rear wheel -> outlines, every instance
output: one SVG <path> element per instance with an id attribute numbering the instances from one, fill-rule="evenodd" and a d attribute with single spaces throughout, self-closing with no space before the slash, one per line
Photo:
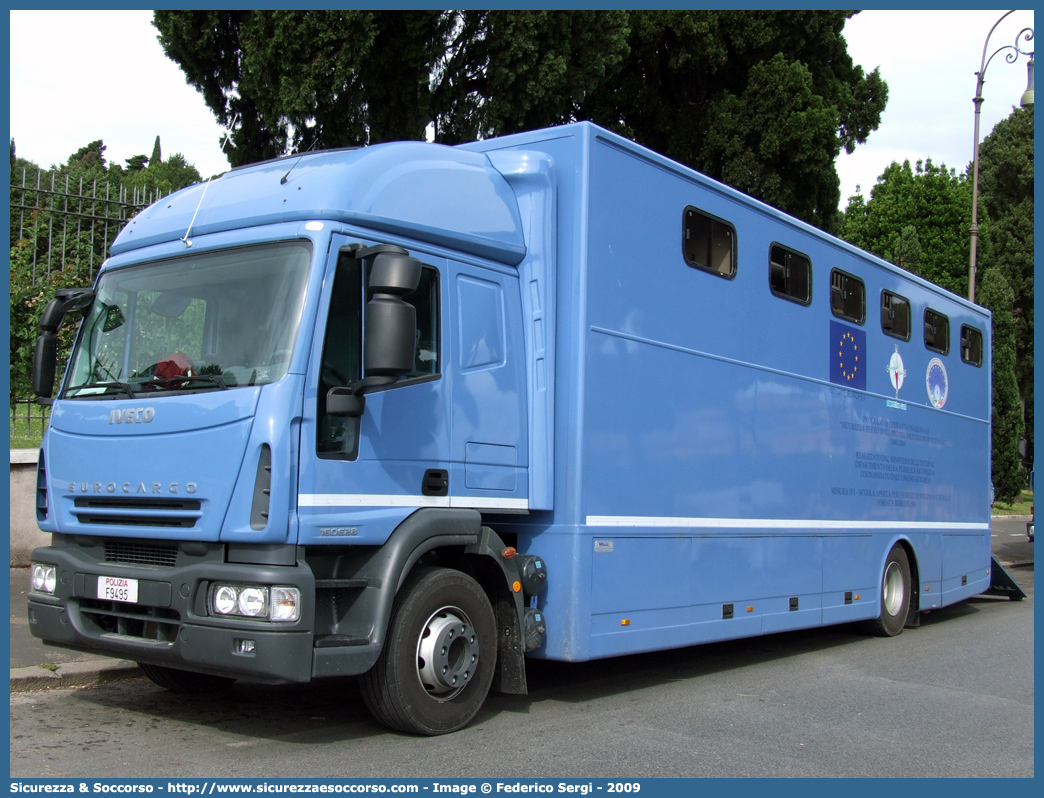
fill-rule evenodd
<path id="1" fill-rule="evenodd" d="M 881 589 L 880 616 L 867 624 L 867 631 L 874 635 L 890 637 L 901 633 L 908 620 L 911 602 L 912 579 L 908 556 L 904 548 L 897 544 L 890 552 L 883 572 Z"/>
<path id="2" fill-rule="evenodd" d="M 396 600 L 385 644 L 375 666 L 361 678 L 363 699 L 378 722 L 398 730 L 426 735 L 435 735 L 456 731 L 469 723 L 480 709 L 489 691 L 496 662 L 497 648 L 496 623 L 488 598 L 476 581 L 461 572 L 440 568 L 420 568 L 411 574 Z"/>
<path id="3" fill-rule="evenodd" d="M 179 693 L 210 693 L 225 690 L 235 682 L 233 678 L 209 675 L 145 663 L 138 663 L 140 668 L 149 679 L 162 688 Z"/>

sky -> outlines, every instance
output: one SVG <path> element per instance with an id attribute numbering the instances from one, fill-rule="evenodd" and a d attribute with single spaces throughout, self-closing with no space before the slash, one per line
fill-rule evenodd
<path id="1" fill-rule="evenodd" d="M 151 155 L 156 135 L 160 135 L 163 156 L 180 153 L 206 177 L 229 169 L 220 147 L 223 132 L 199 94 L 186 83 L 179 67 L 164 56 L 151 23 L 151 11 L 66 11 L 10 11 L 11 61 L 10 124 L 18 155 L 45 167 L 64 163 L 75 151 L 98 138 L 106 142 L 105 158 L 120 163 L 137 154 Z M 892 161 L 930 160 L 963 171 L 972 160 L 975 81 L 989 33 L 1003 11 L 902 11 L 868 10 L 856 15 L 843 29 L 853 61 L 868 72 L 879 67 L 889 87 L 889 99 L 879 127 L 852 155 L 842 153 L 837 162 L 843 207 L 858 185 L 867 197 L 877 178 Z M 1026 56 L 1007 64 L 1003 51 L 988 66 L 984 85 L 980 141 L 1017 106 L 1027 82 Z M 987 56 L 1000 48 L 1015 44 L 1019 31 L 1033 25 L 1033 11 L 1015 11 L 990 35 Z M 41 58 L 38 45 L 45 37 L 49 53 L 65 53 L 66 59 Z M 112 44 L 100 51 L 97 42 Z"/>

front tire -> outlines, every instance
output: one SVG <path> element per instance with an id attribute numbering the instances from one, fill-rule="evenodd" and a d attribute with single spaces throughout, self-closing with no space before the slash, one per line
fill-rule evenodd
<path id="1" fill-rule="evenodd" d="M 890 637 L 900 634 L 908 621 L 911 605 L 912 578 L 908 555 L 903 547 L 897 543 L 892 549 L 886 562 L 882 577 L 880 608 L 880 616 L 867 624 L 867 631 L 875 636 Z"/>
<path id="2" fill-rule="evenodd" d="M 460 572 L 443 568 L 417 568 L 409 577 L 396 599 L 384 647 L 374 667 L 361 677 L 362 696 L 369 710 L 379 722 L 396 730 L 430 736 L 456 731 L 468 724 L 479 711 L 490 689 L 497 658 L 496 622 L 488 597 L 475 580 Z"/>

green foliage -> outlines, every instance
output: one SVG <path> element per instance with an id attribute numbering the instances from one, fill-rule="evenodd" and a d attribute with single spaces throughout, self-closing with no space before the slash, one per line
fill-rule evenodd
<path id="1" fill-rule="evenodd" d="M 967 267 L 969 255 L 968 225 L 971 217 L 971 193 L 968 181 L 943 165 L 937 166 L 930 160 L 918 161 L 914 171 L 908 161 L 900 165 L 894 161 L 879 177 L 868 202 L 862 195 L 852 196 L 845 211 L 839 233 L 842 238 L 880 257 L 896 261 L 896 256 L 904 259 L 904 268 L 960 295 L 967 294 Z M 915 227 L 919 258 L 915 263 L 905 248 L 913 245 L 906 230 Z M 981 227 L 988 229 L 988 222 L 983 219 Z"/>
<path id="2" fill-rule="evenodd" d="M 230 163 L 239 165 L 308 149 L 360 145 L 394 139 L 422 139 L 430 118 L 430 67 L 441 53 L 453 16 L 437 11 L 342 11 L 155 11 L 154 20 L 164 52 L 181 66 L 189 83 L 198 89 L 220 123 L 228 128 L 238 118 L 231 135 Z"/>
<path id="3" fill-rule="evenodd" d="M 978 293 L 979 302 L 993 312 L 993 395 L 992 418 L 993 431 L 992 474 L 996 498 L 1003 502 L 1012 502 L 1026 485 L 1026 474 L 1020 460 L 1018 446 L 1025 433 L 1015 371 L 1016 352 L 1015 341 L 1015 323 L 1011 309 L 1014 303 L 1014 294 L 1000 269 L 992 269 L 983 276 Z"/>
<path id="4" fill-rule="evenodd" d="M 1027 516 L 1033 514 L 1034 500 L 1034 493 L 1028 490 L 1024 490 L 1010 502 L 1004 501 L 996 501 L 992 508 L 992 516 L 1023 515 Z"/>
<path id="5" fill-rule="evenodd" d="M 1012 313 L 1015 325 L 1016 356 L 1015 371 L 1022 403 L 1025 409 L 1026 435 L 1032 452 L 1034 425 L 1034 346 L 1034 117 L 1031 109 L 1019 108 L 996 126 L 980 147 L 980 201 L 990 220 L 989 230 L 980 239 L 978 266 L 980 273 L 995 269 L 1000 270 L 1013 291 Z"/>
<path id="6" fill-rule="evenodd" d="M 398 139 L 423 139 L 430 125 L 436 141 L 449 144 L 585 119 L 607 127 L 830 231 L 838 224 L 839 182 L 833 162 L 842 149 L 850 151 L 878 127 L 888 90 L 877 71 L 867 74 L 850 60 L 841 32 L 852 11 L 471 11 L 155 11 L 153 20 L 165 53 L 179 65 L 223 126 L 233 126 L 231 163 L 238 165 L 310 149 L 362 145 Z"/>
<path id="7" fill-rule="evenodd" d="M 127 166 L 127 171 L 131 173 L 137 172 L 143 170 L 149 162 L 149 157 L 143 154 L 133 156 L 126 160 Z"/>
<path id="8" fill-rule="evenodd" d="M 877 127 L 887 98 L 887 86 L 876 71 L 867 74 L 849 58 L 841 32 L 852 11 L 649 11 L 631 13 L 630 52 L 617 79 L 606 82 L 586 109 L 590 117 L 654 149 L 827 230 L 836 229 L 840 189 L 834 163 L 842 148 L 850 152 Z"/>
<path id="9" fill-rule="evenodd" d="M 920 267 L 922 258 L 922 250 L 916 227 L 911 224 L 902 229 L 898 242 L 887 258 L 891 262 L 908 271 L 917 273 Z"/>
<path id="10" fill-rule="evenodd" d="M 526 11 L 461 11 L 458 25 L 440 66 L 433 101 L 436 140 L 451 144 L 565 123 L 592 116 L 588 98 L 617 76 L 628 53 L 629 17 L 639 12 L 613 11 Z"/>
<path id="11" fill-rule="evenodd" d="M 148 162 L 153 165 L 157 165 L 162 162 L 162 154 L 161 149 L 160 136 L 157 134 L 154 144 L 153 150 Z"/>
<path id="12" fill-rule="evenodd" d="M 67 164 L 70 167 L 77 167 L 87 170 L 96 167 L 104 168 L 106 165 L 106 161 L 104 157 L 104 152 L 106 148 L 102 140 L 97 140 L 81 148 L 68 159 Z"/>
<path id="13" fill-rule="evenodd" d="M 126 187 L 157 190 L 164 195 L 188 186 L 201 182 L 202 178 L 196 168 L 188 163 L 182 153 L 175 153 L 164 161 L 150 162 L 142 169 L 132 172 L 123 178 L 121 182 Z"/>
<path id="14" fill-rule="evenodd" d="M 106 162 L 104 141 L 97 140 L 81 148 L 63 164 L 50 171 L 41 170 L 38 165 L 17 157 L 12 139 L 10 244 L 10 397 L 31 397 L 31 370 L 41 311 L 58 288 L 90 285 L 126 215 L 126 201 L 122 218 L 116 212 L 121 189 L 168 193 L 200 181 L 199 172 L 178 153 L 166 160 L 147 164 L 144 155 L 128 159 L 128 170 Z M 59 332 L 59 375 L 67 358 L 78 320 L 69 318 Z M 91 223 L 90 219 L 111 220 Z M 36 191 L 38 179 L 42 191 Z"/>
<path id="15" fill-rule="evenodd" d="M 33 263 L 33 249 L 37 246 L 34 239 L 47 234 L 44 225 L 35 225 L 26 230 L 31 236 L 17 241 L 11 250 L 10 285 L 10 396 L 23 398 L 32 396 L 32 366 L 36 340 L 39 333 L 39 320 L 45 306 L 58 288 L 88 285 L 92 282 L 87 263 L 98 262 L 92 251 L 94 243 L 86 233 L 78 237 L 67 246 L 65 263 L 56 264 L 47 275 L 42 265 Z M 59 375 L 63 369 L 75 334 L 76 320 L 69 318 L 59 331 Z"/>

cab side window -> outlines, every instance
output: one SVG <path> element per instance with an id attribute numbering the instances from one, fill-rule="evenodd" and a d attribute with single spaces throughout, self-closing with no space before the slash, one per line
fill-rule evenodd
<path id="1" fill-rule="evenodd" d="M 326 410 L 327 393 L 331 388 L 349 386 L 361 379 L 362 303 L 362 264 L 348 253 L 341 253 L 337 264 L 323 347 L 317 401 L 318 434 L 317 449 L 320 456 L 352 460 L 357 456 L 359 419 L 327 415 Z"/>
<path id="2" fill-rule="evenodd" d="M 362 263 L 349 250 L 340 254 L 336 269 L 324 339 L 317 400 L 318 435 L 317 448 L 320 457 L 354 460 L 358 455 L 359 418 L 331 415 L 327 413 L 327 395 L 331 388 L 352 386 L 363 377 L 362 353 L 364 298 L 369 299 L 371 293 L 364 291 L 364 271 Z M 439 275 L 435 268 L 424 265 L 417 289 L 402 298 L 416 309 L 416 320 L 414 367 L 410 374 L 400 377 L 398 383 L 437 378 L 440 373 Z"/>

